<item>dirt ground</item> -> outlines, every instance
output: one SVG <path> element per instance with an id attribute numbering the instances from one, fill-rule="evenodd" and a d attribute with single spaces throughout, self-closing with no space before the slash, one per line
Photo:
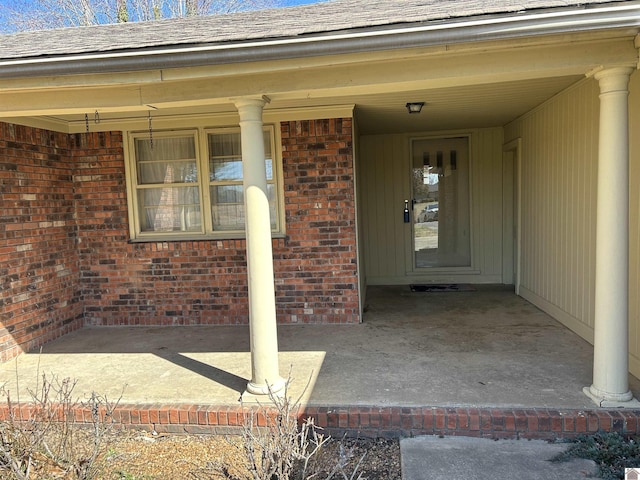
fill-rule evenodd
<path id="1" fill-rule="evenodd" d="M 275 405 L 267 410 L 249 410 L 237 435 L 176 435 L 125 429 L 113 422 L 113 411 L 117 404 L 109 404 L 101 397 L 93 395 L 86 405 L 71 401 L 73 382 L 66 380 L 51 384 L 43 379 L 40 396 L 35 396 L 34 408 L 27 410 L 14 408 L 7 393 L 7 407 L 11 414 L 0 422 L 0 480 L 277 480 L 331 479 L 336 480 L 401 480 L 399 440 L 373 439 L 329 438 L 310 418 L 301 423 L 295 413 L 298 406 L 287 396 L 272 398 Z M 259 461 L 263 450 L 268 459 L 288 458 L 295 467 L 289 475 L 283 473 L 280 478 L 266 478 L 251 472 L 248 451 Z M 76 424 L 74 411 L 81 404 L 92 416 L 92 424 Z M 297 470 L 301 459 L 305 459 L 309 468 L 304 478 Z"/>
<path id="2" fill-rule="evenodd" d="M 107 455 L 104 459 L 104 475 L 100 478 L 104 480 L 122 479 L 127 480 L 186 480 L 251 479 L 246 463 L 241 437 L 152 435 L 145 432 L 138 432 L 118 438 L 110 443 Z M 322 451 L 318 461 L 325 472 L 331 470 L 340 459 L 340 450 L 351 458 L 345 470 L 350 477 L 357 462 L 365 455 L 358 470 L 362 475 L 352 477 L 370 480 L 401 480 L 399 441 L 395 440 L 351 439 L 337 440 L 333 439 Z M 335 476 L 336 480 L 343 480 L 343 476 Z M 226 467 L 228 475 L 223 474 Z"/>

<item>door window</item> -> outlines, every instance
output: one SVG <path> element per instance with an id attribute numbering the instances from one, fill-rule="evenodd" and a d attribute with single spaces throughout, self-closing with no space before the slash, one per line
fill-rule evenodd
<path id="1" fill-rule="evenodd" d="M 438 267 L 467 267 L 471 265 L 470 244 L 469 168 L 468 137 L 434 139 L 412 139 L 413 234 L 414 268 L 418 269 Z"/>

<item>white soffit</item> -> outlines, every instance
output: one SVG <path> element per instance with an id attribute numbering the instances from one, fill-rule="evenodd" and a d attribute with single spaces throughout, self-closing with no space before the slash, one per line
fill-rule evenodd
<path id="1" fill-rule="evenodd" d="M 301 100 L 273 100 L 265 109 L 265 121 L 309 119 L 336 116 L 350 116 L 354 105 L 360 133 L 369 134 L 412 132 L 501 126 L 524 114 L 573 84 L 582 80 L 583 76 L 565 76 L 488 84 L 398 92 L 344 96 L 331 96 Z M 237 113 L 231 104 L 222 104 L 151 111 L 158 128 L 162 128 L 165 119 L 175 125 L 193 124 L 195 118 L 200 123 L 225 124 L 236 123 Z M 95 123 L 95 112 L 87 112 L 91 130 L 144 128 L 148 121 L 148 110 L 125 112 L 100 113 L 100 125 Z M 82 132 L 85 128 L 84 114 L 39 117 L 41 121 L 50 122 L 51 126 L 58 125 L 56 129 L 71 132 Z M 409 115 L 405 107 L 406 102 L 423 101 L 425 106 L 421 114 Z M 36 119 L 4 119 L 24 123 L 34 123 Z"/>

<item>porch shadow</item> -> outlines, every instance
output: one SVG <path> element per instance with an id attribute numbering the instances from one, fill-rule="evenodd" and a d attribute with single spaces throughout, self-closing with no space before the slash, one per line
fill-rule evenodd
<path id="1" fill-rule="evenodd" d="M 227 388 L 236 391 L 240 395 L 243 393 L 249 380 L 206 363 L 193 359 L 176 352 L 163 351 L 160 353 L 156 352 L 157 356 L 178 366 L 191 371 Z"/>

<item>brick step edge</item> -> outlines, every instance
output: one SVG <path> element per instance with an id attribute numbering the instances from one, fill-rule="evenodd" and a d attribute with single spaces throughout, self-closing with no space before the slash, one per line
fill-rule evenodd
<path id="1" fill-rule="evenodd" d="M 300 421 L 310 417 L 314 419 L 314 423 L 334 438 L 344 436 L 378 438 L 393 438 L 423 435 L 462 436 L 495 438 L 553 439 L 570 438 L 599 431 L 618 432 L 628 437 L 640 434 L 640 410 L 616 409 L 601 409 L 579 410 L 538 408 L 522 409 L 504 408 L 438 407 L 398 407 L 354 406 L 348 407 L 309 406 L 299 408 L 296 413 Z M 173 434 L 230 434 L 239 433 L 247 415 L 254 414 L 254 421 L 259 426 L 265 426 L 268 418 L 275 414 L 275 410 L 267 407 L 198 405 L 121 404 L 113 411 L 112 422 L 124 427 Z M 29 418 L 35 408 L 28 403 L 13 407 L 14 417 Z M 75 423 L 91 423 L 91 411 L 85 408 L 75 408 Z M 0 421 L 9 418 L 9 408 L 0 406 Z"/>

